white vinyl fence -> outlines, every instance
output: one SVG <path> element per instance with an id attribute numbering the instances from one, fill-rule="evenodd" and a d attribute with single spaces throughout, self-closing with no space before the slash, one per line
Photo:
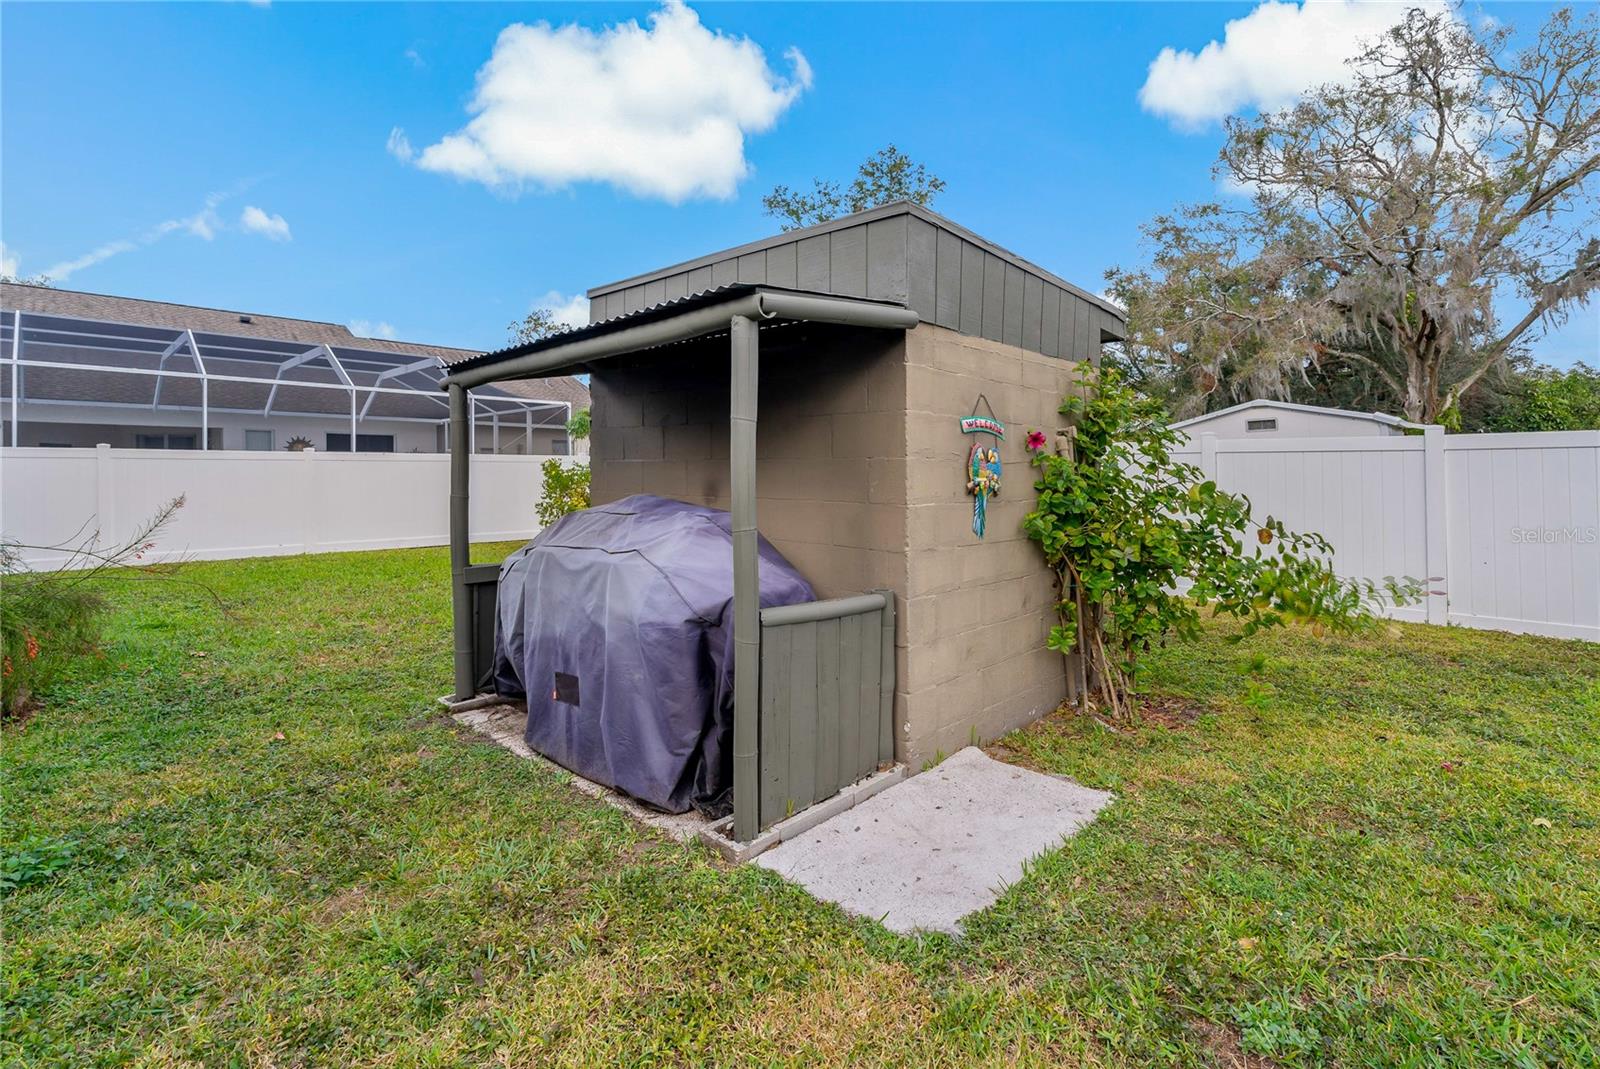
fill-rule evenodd
<path id="1" fill-rule="evenodd" d="M 181 494 L 187 501 L 145 560 L 212 559 L 447 544 L 449 455 L 419 454 L 140 450 L 99 447 L 92 449 L 0 448 L 0 531 L 9 539 L 39 548 L 77 543 L 98 530 L 101 547 L 124 544 L 164 503 Z M 541 491 L 541 456 L 478 454 L 471 459 L 471 532 L 475 541 L 522 539 L 538 531 L 534 510 Z M 47 566 L 62 559 L 63 553 L 35 549 L 24 553 L 31 565 Z"/>
<path id="2" fill-rule="evenodd" d="M 1451 435 L 1432 429 L 1417 436 L 1241 440 L 1202 435 L 1177 456 L 1200 467 L 1225 490 L 1246 495 L 1258 520 L 1270 514 L 1294 530 L 1321 532 L 1334 547 L 1336 571 L 1345 576 L 1378 579 L 1388 576 L 1433 579 L 1425 604 L 1392 610 L 1397 618 L 1600 641 L 1600 431 Z"/>

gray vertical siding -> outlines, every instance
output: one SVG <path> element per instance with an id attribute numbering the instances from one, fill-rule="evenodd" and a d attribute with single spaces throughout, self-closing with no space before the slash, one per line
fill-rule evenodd
<path id="1" fill-rule="evenodd" d="M 907 272 L 911 265 L 932 265 L 932 269 L 912 272 L 906 277 L 907 305 L 926 321 L 936 322 L 939 266 L 937 259 L 937 240 L 939 231 L 926 221 L 907 216 Z"/>
<path id="2" fill-rule="evenodd" d="M 1003 315 L 1000 340 L 1005 344 L 1021 347 L 1023 338 L 1023 282 L 1024 276 L 1021 268 L 1014 265 L 1006 265 L 1004 275 Z"/>
<path id="3" fill-rule="evenodd" d="M 1043 281 L 1033 276 L 1027 276 L 1022 279 L 1021 339 L 1019 343 L 1022 348 L 1035 352 L 1041 352 L 1041 333 Z"/>
<path id="4" fill-rule="evenodd" d="M 867 227 L 855 227 L 831 234 L 830 257 L 830 281 L 828 292 L 849 296 L 867 297 Z"/>
<path id="5" fill-rule="evenodd" d="M 904 211 L 870 218 L 821 233 L 795 232 L 792 238 L 781 236 L 762 248 L 738 250 L 679 269 L 591 292 L 591 321 L 612 318 L 667 300 L 734 283 L 760 284 L 903 302 L 926 322 L 1055 357 L 1080 360 L 1098 355 L 1102 333 L 1120 337 L 1124 327 L 1114 313 L 1025 264 L 995 253 L 962 232 L 929 221 L 929 214 Z"/>
<path id="6" fill-rule="evenodd" d="M 824 292 L 830 291 L 830 259 L 831 235 L 819 235 L 801 240 L 797 245 L 798 263 L 798 280 L 800 288 Z"/>
<path id="7" fill-rule="evenodd" d="M 863 609 L 856 598 L 805 605 L 819 618 L 779 623 L 763 615 L 761 633 L 759 727 L 759 823 L 764 828 L 833 795 L 893 759 L 892 709 L 894 686 L 894 618 L 892 594 L 881 601 L 882 608 Z"/>
<path id="8" fill-rule="evenodd" d="M 797 259 L 797 245 L 788 244 L 766 251 L 766 282 L 771 285 L 794 288 L 798 288 Z"/>
<path id="9" fill-rule="evenodd" d="M 1068 301 L 1063 299 L 1062 291 L 1051 285 L 1043 284 L 1040 353 L 1050 357 L 1058 357 L 1063 352 L 1059 342 L 1059 322 L 1061 309 Z"/>
<path id="10" fill-rule="evenodd" d="M 935 268 L 934 279 L 935 290 L 933 322 L 940 326 L 951 329 L 960 329 L 963 242 L 958 236 L 943 230 L 936 232 Z"/>

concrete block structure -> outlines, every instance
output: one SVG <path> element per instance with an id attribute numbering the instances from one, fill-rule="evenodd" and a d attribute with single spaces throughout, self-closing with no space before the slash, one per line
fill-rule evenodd
<path id="1" fill-rule="evenodd" d="M 808 578 L 824 601 L 878 591 L 893 594 L 892 756 L 914 771 L 973 742 L 985 742 L 1053 710 L 1069 693 L 1065 659 L 1044 646 L 1054 620 L 1052 576 L 1020 528 L 1034 496 L 1025 435 L 1036 428 L 1054 440 L 1062 397 L 1075 387 L 1079 362 L 1098 360 L 1101 344 L 1123 337 L 1121 310 L 925 209 L 901 202 L 589 290 L 592 324 L 569 333 L 460 364 L 446 385 L 462 391 L 507 378 L 586 371 L 590 374 L 592 495 L 597 506 L 644 492 L 731 510 L 735 535 L 735 617 L 744 620 L 740 589 L 754 596 L 754 552 L 741 573 L 738 535 L 750 521 Z M 1002 492 L 990 501 L 986 536 L 975 535 L 966 461 L 974 440 L 959 423 L 974 412 L 1004 421 Z M 750 805 L 741 799 L 741 752 L 766 770 L 771 756 L 740 740 L 741 722 L 757 737 L 755 705 L 766 725 L 775 697 L 768 690 L 736 697 L 734 757 L 735 827 Z M 753 674 L 739 659 L 734 683 Z"/>
<path id="2" fill-rule="evenodd" d="M 896 758 L 915 768 L 967 744 L 988 740 L 1053 710 L 1067 693 L 1062 656 L 1043 647 L 1053 618 L 1051 577 L 1020 525 L 1031 505 L 1033 480 L 1023 439 L 1028 428 L 1055 429 L 1060 400 L 1075 385 L 1075 363 L 924 323 L 900 336 L 837 333 L 806 347 L 806 359 L 784 360 L 765 352 L 759 398 L 761 420 L 757 448 L 759 530 L 829 599 L 880 588 L 895 591 L 897 616 Z M 729 509 L 728 375 L 719 352 L 696 360 L 619 362 L 595 371 L 592 382 L 592 499 L 598 505 L 643 492 Z M 972 439 L 958 427 L 981 393 L 1009 430 L 999 446 L 1006 477 L 1001 495 L 990 501 L 987 533 L 981 540 L 972 531 L 973 502 L 963 472 Z"/>

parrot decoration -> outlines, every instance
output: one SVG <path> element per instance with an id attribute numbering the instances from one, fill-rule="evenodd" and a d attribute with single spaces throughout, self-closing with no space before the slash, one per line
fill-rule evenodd
<path id="1" fill-rule="evenodd" d="M 998 449 L 979 441 L 974 443 L 969 456 L 968 469 L 970 477 L 966 490 L 974 496 L 972 529 L 980 539 L 985 534 L 988 497 L 999 495 L 1001 488 L 1002 465 Z"/>
<path id="2" fill-rule="evenodd" d="M 960 419 L 961 433 L 991 436 L 992 441 L 987 444 L 981 439 L 976 440 L 969 453 L 966 471 L 967 476 L 966 491 L 974 497 L 972 530 L 980 539 L 985 535 L 988 499 L 999 494 L 1001 487 L 1002 464 L 998 448 L 1005 435 L 1005 424 L 995 416 L 991 406 L 987 416 L 978 416 L 978 405 L 989 406 L 987 398 L 980 393 L 971 415 Z"/>

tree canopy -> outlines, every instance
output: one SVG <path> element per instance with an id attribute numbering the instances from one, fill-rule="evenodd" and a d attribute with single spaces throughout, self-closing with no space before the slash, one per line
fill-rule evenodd
<path id="1" fill-rule="evenodd" d="M 892 143 L 862 161 L 850 185 L 842 187 L 837 181 L 814 179 L 810 193 L 779 185 L 762 200 L 766 214 L 778 218 L 784 230 L 797 229 L 884 204 L 907 200 L 926 207 L 945 187 L 945 181 L 928 171 L 925 165 L 914 161 Z"/>
<path id="2" fill-rule="evenodd" d="M 508 324 L 509 345 L 523 345 L 571 329 L 566 325 L 558 320 L 553 310 L 546 308 L 535 308 L 522 319 Z"/>
<path id="3" fill-rule="evenodd" d="M 1337 365 L 1354 370 L 1411 420 L 1450 423 L 1467 391 L 1589 301 L 1600 284 L 1600 240 L 1593 189 L 1600 166 L 1600 17 L 1557 10 L 1523 48 L 1513 50 L 1509 29 L 1472 28 L 1450 12 L 1414 11 L 1353 61 L 1349 82 L 1315 88 L 1285 111 L 1229 120 L 1218 175 L 1251 195 L 1248 209 L 1209 204 L 1180 208 L 1145 227 L 1151 262 L 1139 271 L 1110 271 L 1111 290 L 1130 311 L 1130 361 L 1169 389 L 1187 411 L 1259 396 L 1285 396 L 1314 369 Z"/>

